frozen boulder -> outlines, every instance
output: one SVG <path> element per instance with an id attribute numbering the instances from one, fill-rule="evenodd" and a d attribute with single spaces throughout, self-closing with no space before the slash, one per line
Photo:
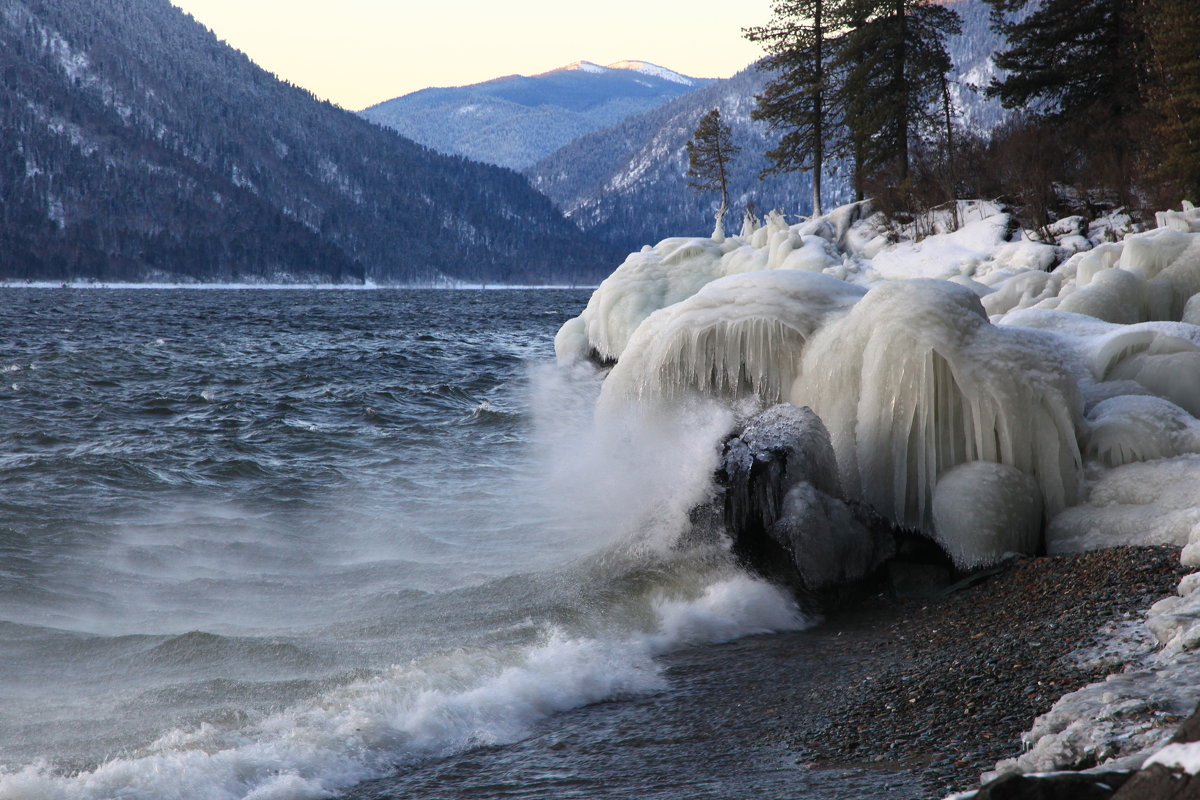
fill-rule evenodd
<path id="1" fill-rule="evenodd" d="M 864 289 L 830 276 L 806 271 L 783 270 L 734 275 L 711 282 L 688 299 L 650 315 L 636 330 L 604 386 L 601 405 L 621 405 L 631 400 L 670 401 L 687 392 L 730 399 L 754 398 L 765 406 L 785 400 L 799 374 L 800 360 L 809 338 L 830 318 L 844 313 L 866 293 Z"/>
<path id="2" fill-rule="evenodd" d="M 726 274 L 722 258 L 738 248 L 733 239 L 719 242 L 706 238 L 670 238 L 629 256 L 595 291 L 581 315 L 566 324 L 572 328 L 571 334 L 556 341 L 556 352 L 560 361 L 567 361 L 594 352 L 601 360 L 614 361 L 618 359 L 637 326 L 653 312 L 691 296 L 707 283 Z"/>
<path id="3" fill-rule="evenodd" d="M 809 483 L 818 491 L 840 499 L 842 495 L 835 457 L 823 422 L 810 409 L 781 404 L 768 409 L 750 421 L 741 433 L 726 443 L 722 469 L 725 492 L 726 524 L 731 531 L 768 530 L 782 515 L 785 495 L 792 486 L 801 482 Z"/>
<path id="4" fill-rule="evenodd" d="M 766 270 L 845 271 L 843 260 L 854 226 L 870 213 L 869 202 L 853 203 L 797 226 L 790 226 L 781 212 L 772 211 L 760 227 L 752 214 L 745 218 L 741 236 L 672 237 L 632 254 L 596 289 L 583 312 L 564 327 L 564 333 L 556 341 L 556 352 L 560 363 L 590 356 L 604 362 L 618 361 L 640 324 L 656 311 L 686 300 L 711 282 L 724 277 Z"/>
<path id="5" fill-rule="evenodd" d="M 1191 453 L 1200 453 L 1200 421 L 1183 409 L 1166 399 L 1150 396 L 1127 394 L 1108 398 L 1096 404 L 1088 413 L 1085 451 L 1089 459 L 1098 461 L 1111 468 L 1139 461 L 1148 461 Z"/>
<path id="6" fill-rule="evenodd" d="M 759 415 L 727 443 L 718 482 L 724 487 L 724 519 L 736 553 L 759 570 L 805 593 L 814 593 L 865 578 L 895 550 L 889 531 L 861 508 L 844 503 L 834 455 L 825 426 L 811 410 L 780 403 Z"/>
<path id="7" fill-rule="evenodd" d="M 1185 200 L 1181 211 L 1175 211 L 1169 210 L 1156 213 L 1156 221 L 1159 228 L 1167 228 L 1183 232 L 1200 232 L 1200 210 Z"/>
<path id="8" fill-rule="evenodd" d="M 1185 546 L 1191 543 L 1193 532 L 1200 528 L 1200 462 L 1200 456 L 1187 454 L 1169 458 L 1132 462 L 1099 473 L 1089 486 L 1086 500 L 1053 518 L 1046 532 L 1047 548 L 1050 553 L 1075 552 L 1132 544 Z"/>
<path id="9" fill-rule="evenodd" d="M 1120 324 L 1132 324 L 1146 320 L 1146 283 L 1135 273 L 1119 269 L 1107 269 L 1099 273 L 1085 286 L 1066 296 L 1057 307 L 1060 311 L 1083 314 L 1108 322 Z"/>
<path id="10" fill-rule="evenodd" d="M 933 519 L 936 538 L 960 569 L 973 569 L 998 563 L 1007 553 L 1037 553 L 1041 548 L 1043 506 L 1038 482 L 1014 467 L 999 463 L 975 461 L 962 464 L 947 472 L 938 480 L 933 497 Z"/>

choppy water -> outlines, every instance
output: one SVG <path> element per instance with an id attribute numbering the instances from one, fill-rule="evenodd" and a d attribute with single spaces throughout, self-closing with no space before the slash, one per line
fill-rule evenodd
<path id="1" fill-rule="evenodd" d="M 0 305 L 0 798 L 303 798 L 348 792 L 375 797 L 599 796 L 596 774 L 626 775 L 617 796 L 701 797 L 686 765 L 664 784 L 664 773 L 688 751 L 697 764 L 726 747 L 680 733 L 651 759 L 594 758 L 615 712 L 648 727 L 667 724 L 642 712 L 689 690 L 664 670 L 663 655 L 756 632 L 797 629 L 805 623 L 786 597 L 734 569 L 719 546 L 675 547 L 690 506 L 706 494 L 716 440 L 730 421 L 708 408 L 673 422 L 631 419 L 597 428 L 590 414 L 600 378 L 590 370 L 564 371 L 552 364 L 552 333 L 587 302 L 581 291 L 418 292 L 2 290 Z M 763 786 L 787 786 L 794 768 L 780 753 L 778 767 L 756 767 L 710 796 L 759 796 Z M 572 731 L 588 756 L 563 754 L 547 731 Z M 511 763 L 528 765 L 529 778 L 513 783 Z M 800 796 L 836 797 L 808 784 Z M 533 765 L 553 759 L 551 774 Z"/>

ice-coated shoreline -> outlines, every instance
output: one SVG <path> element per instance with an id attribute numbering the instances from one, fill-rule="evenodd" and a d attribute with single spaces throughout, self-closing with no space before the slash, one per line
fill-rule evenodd
<path id="1" fill-rule="evenodd" d="M 776 402 L 810 407 L 828 427 L 840 480 L 850 500 L 864 502 L 897 524 L 920 530 L 938 542 L 962 569 L 997 563 L 1011 551 L 1073 553 L 1133 545 L 1182 547 L 1185 567 L 1200 566 L 1200 227 L 1200 211 L 1185 203 L 1182 211 L 1159 212 L 1154 229 L 1140 231 L 1119 213 L 1100 220 L 1063 219 L 1046 232 L 1022 231 L 1002 208 L 986 203 L 961 203 L 958 209 L 898 226 L 860 202 L 793 225 L 775 211 L 763 222 L 748 217 L 739 236 L 666 240 L 631 255 L 595 292 L 583 313 L 563 326 L 555 342 L 560 363 L 589 358 L 614 364 L 598 404 L 609 415 L 636 404 L 666 411 L 689 393 L 718 399 L 745 419 Z M 1037 772 L 1093 766 L 1134 768 L 1151 758 L 1200 700 L 1200 660 L 1191 654 L 1200 641 L 1200 581 L 1185 578 L 1174 595 L 1149 609 L 1145 626 L 1160 646 L 1121 661 L 1125 671 L 1066 694 L 1024 734 L 1029 752 L 1000 762 L 994 772 Z"/>
<path id="2" fill-rule="evenodd" d="M 858 674 L 836 677 L 836 684 L 790 707 L 790 744 L 802 760 L 813 764 L 897 764 L 925 781 L 929 798 L 978 785 L 980 775 L 1001 759 L 1021 754 L 1021 736 L 1035 716 L 1049 709 L 1065 690 L 1085 687 L 1132 658 L 1146 643 L 1130 629 L 1153 600 L 1174 585 L 1181 571 L 1174 548 L 1120 548 L 1077 554 L 1012 560 L 975 584 L 945 595 L 892 601 L 876 598 L 846 613 L 833 615 L 819 631 L 850 650 Z"/>
<path id="3" fill-rule="evenodd" d="M 1181 722 L 1196 710 L 1200 697 L 1200 650 L 1200 573 L 1191 572 L 1179 581 L 1176 594 L 1164 597 L 1148 609 L 1139 623 L 1152 639 L 1151 646 L 1141 648 L 1120 671 L 1061 697 L 1050 711 L 1038 717 L 1023 739 L 1028 749 L 1018 757 L 1003 760 L 982 778 L 987 782 L 1010 772 L 1037 773 L 1094 766 L 1112 770 L 1139 770 L 1149 762 L 1170 760 L 1170 751 L 1164 750 Z M 1200 772 L 1200 764 L 1192 760 L 1179 763 L 1190 773 Z M 1191 570 L 1197 564 L 1185 550 L 1183 564 Z"/>

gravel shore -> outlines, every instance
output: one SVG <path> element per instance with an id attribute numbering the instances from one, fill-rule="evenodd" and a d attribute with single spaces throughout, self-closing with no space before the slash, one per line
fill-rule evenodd
<path id="1" fill-rule="evenodd" d="M 1137 640 L 1143 610 L 1173 592 L 1182 573 L 1177 549 L 1147 547 L 1018 560 L 966 587 L 934 600 L 900 601 L 874 596 L 808 630 L 742 638 L 725 644 L 686 648 L 663 658 L 668 685 L 662 692 L 577 708 L 551 718 L 535 734 L 512 744 L 468 750 L 358 787 L 346 796 L 358 800 L 509 798 L 513 800 L 578 797 L 594 800 L 763 800 L 939 800 L 952 792 L 978 787 L 980 774 L 1021 751 L 1021 734 L 1062 695 L 1118 669 L 1131 651 L 1098 646 L 1112 640 L 1097 634 L 1106 625 L 1126 623 L 1127 634 Z M 1074 655 L 1087 647 L 1093 652 L 1082 664 Z"/>
<path id="2" fill-rule="evenodd" d="M 1073 654 L 1107 643 L 1098 634 L 1103 626 L 1136 620 L 1153 602 L 1172 593 L 1185 570 L 1180 566 L 1176 547 L 1126 547 L 1088 553 L 1016 560 L 969 587 L 934 600 L 889 601 L 879 598 L 824 622 L 821 638 L 833 645 L 841 638 L 849 649 L 838 673 L 810 684 L 805 696 L 793 697 L 784 739 L 800 759 L 816 767 L 877 765 L 919 774 L 932 797 L 977 786 L 980 773 L 1021 751 L 1020 735 L 1061 696 L 1122 668 L 1122 650 L 1102 647 L 1082 661 Z"/>

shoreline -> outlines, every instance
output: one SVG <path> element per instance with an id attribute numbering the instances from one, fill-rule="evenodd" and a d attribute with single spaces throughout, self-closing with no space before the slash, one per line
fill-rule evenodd
<path id="1" fill-rule="evenodd" d="M 931 799 L 979 787 L 981 774 L 1023 751 L 1022 735 L 1063 696 L 1117 672 L 1156 643 L 1139 625 L 1150 606 L 1173 593 L 1186 568 L 1180 566 L 1177 547 L 1122 547 L 1084 553 L 1019 559 L 969 587 L 937 599 L 913 600 L 872 599 L 852 610 L 830 616 L 819 628 L 823 639 L 844 640 L 847 651 L 863 661 L 858 667 L 816 682 L 806 696 L 792 699 L 784 742 L 810 768 L 896 768 L 921 779 Z"/>
<path id="2" fill-rule="evenodd" d="M 732 800 L 789 797 L 806 800 L 935 800 L 980 787 L 980 774 L 1022 751 L 1022 735 L 1064 695 L 1114 672 L 1152 646 L 1143 638 L 1130 644 L 1111 639 L 1113 622 L 1119 634 L 1132 636 L 1150 605 L 1173 592 L 1183 572 L 1176 547 L 1128 547 L 1078 554 L 1018 559 L 967 587 L 937 599 L 904 600 L 873 596 L 804 630 L 746 637 L 722 644 L 692 647 L 663 656 L 665 690 L 579 707 L 548 718 L 529 736 L 511 744 L 479 747 L 400 770 L 394 775 L 355 786 L 340 797 L 350 800 L 393 800 L 416 796 L 439 800 L 492 797 L 539 798 L 568 795 L 610 800 L 629 798 Z"/>

